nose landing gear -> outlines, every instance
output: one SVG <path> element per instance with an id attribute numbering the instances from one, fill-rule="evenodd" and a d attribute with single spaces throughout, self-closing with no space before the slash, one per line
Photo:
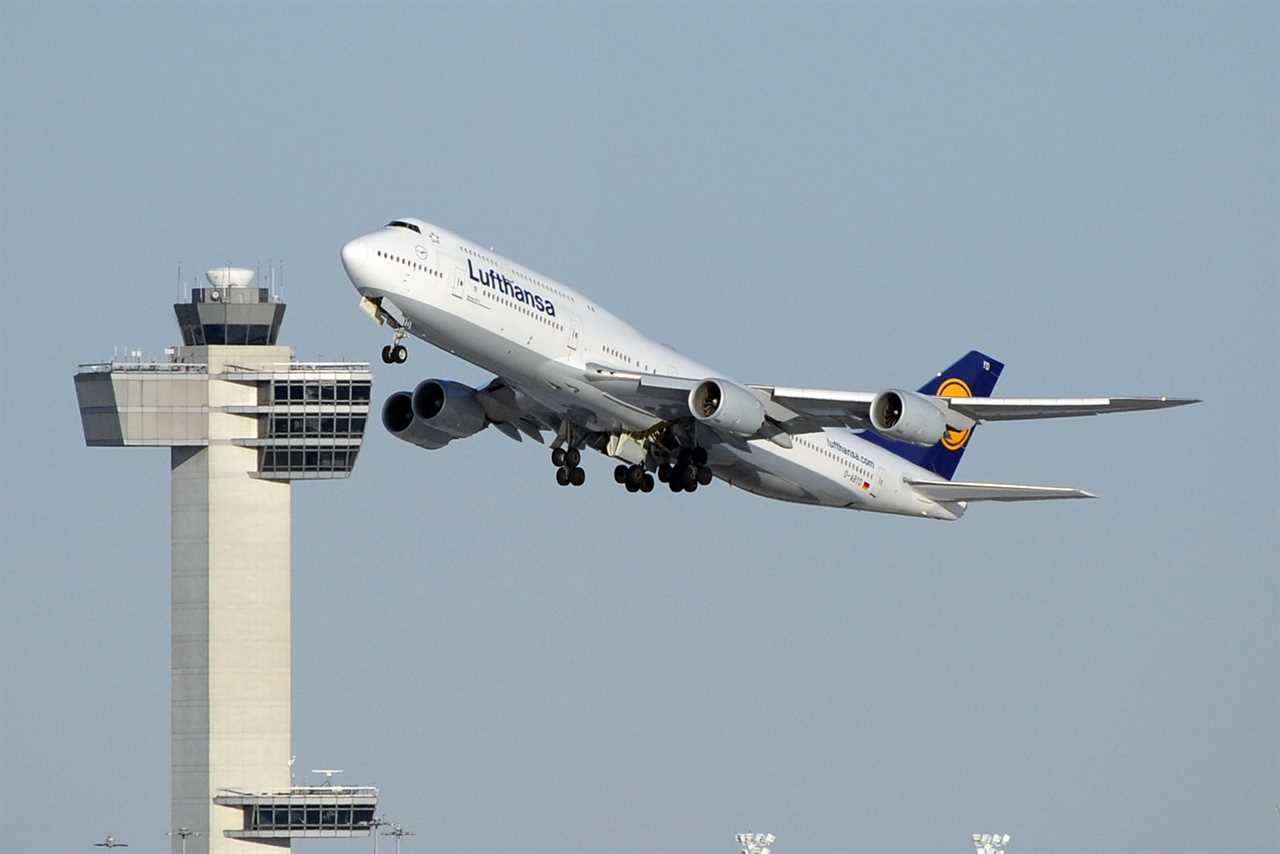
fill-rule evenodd
<path id="1" fill-rule="evenodd" d="M 406 362 L 408 357 L 407 348 L 401 344 L 396 343 L 392 345 L 387 345 L 382 348 L 381 355 L 382 361 L 386 364 L 402 364 Z"/>

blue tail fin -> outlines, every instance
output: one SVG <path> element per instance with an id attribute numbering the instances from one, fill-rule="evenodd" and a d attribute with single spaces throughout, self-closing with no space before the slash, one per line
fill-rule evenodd
<path id="1" fill-rule="evenodd" d="M 985 397 L 991 394 L 1004 366 L 1000 361 L 977 351 L 971 351 L 919 388 L 921 394 L 948 397 Z M 972 434 L 972 429 L 967 431 L 948 431 L 940 442 L 931 447 L 926 448 L 883 437 L 870 429 L 861 434 L 863 439 L 885 448 L 895 454 L 948 480 L 952 478 Z"/>

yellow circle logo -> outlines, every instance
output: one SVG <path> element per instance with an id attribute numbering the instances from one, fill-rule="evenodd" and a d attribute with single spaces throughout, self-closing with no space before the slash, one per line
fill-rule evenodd
<path id="1" fill-rule="evenodd" d="M 962 380 L 958 378 L 948 378 L 941 382 L 934 396 L 943 397 L 972 397 L 971 388 Z M 947 450 L 954 451 L 960 450 L 967 442 L 971 433 L 971 429 L 961 431 L 948 429 L 940 441 Z"/>

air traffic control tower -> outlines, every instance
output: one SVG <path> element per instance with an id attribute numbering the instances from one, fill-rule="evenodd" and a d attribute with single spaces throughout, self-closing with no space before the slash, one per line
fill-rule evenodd
<path id="1" fill-rule="evenodd" d="M 358 455 L 368 415 L 372 375 L 367 363 L 298 362 L 290 347 L 277 344 L 285 304 L 255 283 L 252 269 L 220 268 L 207 273 L 207 286 L 192 289 L 190 302 L 174 305 L 183 341 L 166 362 L 128 361 L 81 365 L 74 382 L 88 446 L 170 448 L 171 494 L 171 826 L 199 833 L 183 840 L 190 854 L 253 854 L 264 843 L 287 848 L 293 838 L 368 835 L 378 793 L 373 787 L 291 786 L 291 482 L 348 478 Z"/>

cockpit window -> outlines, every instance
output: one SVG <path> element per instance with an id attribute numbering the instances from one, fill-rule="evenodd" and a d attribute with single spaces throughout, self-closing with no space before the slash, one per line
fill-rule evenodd
<path id="1" fill-rule="evenodd" d="M 387 227 L 398 227 L 408 229 L 420 234 L 421 234 L 420 228 L 416 225 L 406 222 L 396 220 L 398 221 L 392 221 L 388 223 Z"/>

